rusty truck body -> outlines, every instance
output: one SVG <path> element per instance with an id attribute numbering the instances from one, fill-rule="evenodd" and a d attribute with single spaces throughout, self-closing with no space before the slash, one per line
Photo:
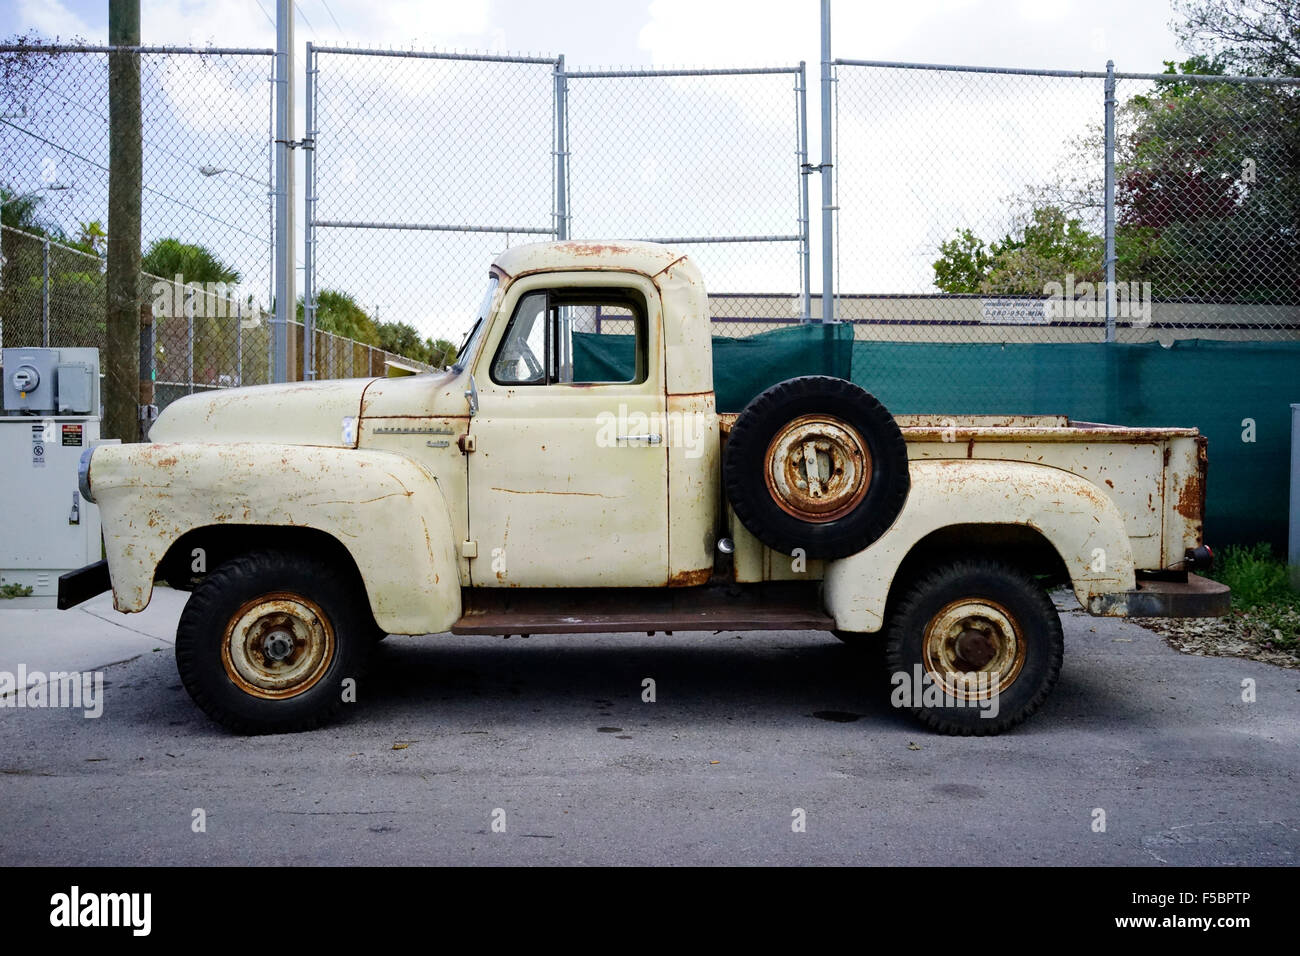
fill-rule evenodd
<path id="1" fill-rule="evenodd" d="M 450 369 L 416 376 L 258 386 L 184 397 L 164 410 L 146 443 L 99 447 L 83 458 L 82 493 L 101 508 L 107 562 L 69 575 L 60 588 L 63 607 L 111 586 L 118 611 L 141 611 L 158 579 L 193 591 L 178 633 L 177 656 L 184 684 L 209 715 L 238 732 L 310 728 L 338 712 L 339 681 L 360 675 L 373 642 L 385 634 L 647 632 L 684 630 L 819 629 L 854 643 L 880 642 L 893 672 L 918 670 L 942 691 L 938 706 L 907 705 L 935 730 L 987 734 L 1015 725 L 1040 705 L 1060 671 L 1060 624 L 1043 588 L 1065 584 L 1091 614 L 1208 616 L 1226 612 L 1227 590 L 1191 572 L 1208 559 L 1203 539 L 1207 444 L 1194 428 L 1126 428 L 1049 416 L 891 416 L 866 391 L 837 379 L 808 375 L 774 386 L 735 415 L 715 409 L 708 303 L 702 277 L 691 259 L 658 244 L 569 242 L 517 246 L 497 257 L 472 330 Z M 594 313 L 627 344 L 620 358 L 595 361 L 583 346 Z M 968 713 L 1000 697 L 999 717 Z"/>

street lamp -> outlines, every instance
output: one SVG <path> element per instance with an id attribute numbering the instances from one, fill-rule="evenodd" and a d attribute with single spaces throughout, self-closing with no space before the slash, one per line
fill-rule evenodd
<path id="1" fill-rule="evenodd" d="M 73 189 L 73 185 L 67 184 L 54 183 L 10 198 L 1 203 L 0 206 L 6 206 L 10 204 L 35 195 L 40 192 L 45 191 L 64 191 Z"/>
<path id="2" fill-rule="evenodd" d="M 226 173 L 238 176 L 258 185 L 271 189 L 270 184 L 233 169 L 221 168 L 210 165 L 204 165 L 197 168 L 204 177 L 211 177 Z"/>

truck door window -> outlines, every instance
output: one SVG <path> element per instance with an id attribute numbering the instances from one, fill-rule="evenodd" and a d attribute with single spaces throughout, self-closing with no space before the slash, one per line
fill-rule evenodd
<path id="1" fill-rule="evenodd" d="M 492 365 L 491 379 L 498 384 L 519 385 L 547 384 L 549 330 L 545 319 L 548 313 L 548 292 L 536 292 L 524 296 L 519 303 Z"/>
<path id="2" fill-rule="evenodd" d="M 648 328 L 647 311 L 643 297 L 635 290 L 611 289 L 557 289 L 530 293 L 521 298 L 492 365 L 491 374 L 495 383 L 510 385 L 577 384 L 635 384 L 646 380 Z"/>

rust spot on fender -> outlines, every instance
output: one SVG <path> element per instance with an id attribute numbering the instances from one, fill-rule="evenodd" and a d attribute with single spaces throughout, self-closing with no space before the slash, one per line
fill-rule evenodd
<path id="1" fill-rule="evenodd" d="M 706 584 L 713 573 L 711 567 L 677 572 L 671 575 L 668 581 L 668 587 L 691 587 Z"/>
<path id="2" fill-rule="evenodd" d="M 1202 516 L 1204 497 L 1204 475 L 1199 472 L 1190 475 L 1179 490 L 1175 507 L 1175 511 L 1185 518 L 1192 520 L 1199 520 Z"/>

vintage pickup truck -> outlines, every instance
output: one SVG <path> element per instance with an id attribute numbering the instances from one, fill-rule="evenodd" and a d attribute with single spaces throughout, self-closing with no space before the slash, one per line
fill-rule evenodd
<path id="1" fill-rule="evenodd" d="M 156 579 L 192 591 L 179 625 L 175 652 L 183 684 L 206 714 L 235 732 L 282 732 L 315 727 L 344 708 L 377 640 L 388 634 L 504 634 L 815 629 L 857 644 L 882 641 L 895 702 L 941 733 L 988 734 L 1011 728 L 1037 709 L 1058 679 L 1063 649 L 1061 623 L 1046 588 L 1065 584 L 1092 615 L 1213 616 L 1227 611 L 1228 589 L 1189 572 L 1212 558 L 1202 539 L 1207 444 L 1194 428 L 1132 429 L 1046 417 L 893 417 L 869 393 L 842 378 L 803 376 L 774 385 L 734 415 L 715 410 L 708 298 L 692 260 L 658 244 L 567 242 L 518 246 L 497 257 L 474 325 L 450 370 L 407 377 L 271 385 L 187 396 L 165 409 L 146 443 L 99 447 L 82 458 L 81 493 L 101 509 L 107 559 L 62 579 L 59 603 L 66 608 L 112 587 L 116 609 L 133 613 L 147 606 Z"/>

